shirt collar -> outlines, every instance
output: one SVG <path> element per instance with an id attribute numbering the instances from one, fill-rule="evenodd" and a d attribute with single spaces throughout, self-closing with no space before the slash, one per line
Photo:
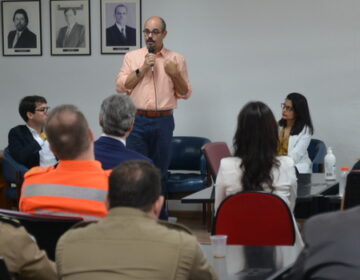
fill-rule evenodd
<path id="1" fill-rule="evenodd" d="M 119 25 L 121 24 L 116 23 L 117 28 L 121 31 L 123 28 L 124 30 L 125 32 L 125 25 L 123 26 Z"/>
<path id="2" fill-rule="evenodd" d="M 165 57 L 168 55 L 169 50 L 167 49 L 163 46 L 163 47 L 160 52 L 161 55 Z"/>
<path id="3" fill-rule="evenodd" d="M 163 47 L 159 53 L 156 54 L 158 55 L 162 55 L 160 56 L 166 57 L 168 55 L 169 51 L 168 49 L 163 46 Z M 144 48 L 143 46 L 143 51 L 145 55 L 148 53 L 148 50 L 146 46 Z"/>
<path id="4" fill-rule="evenodd" d="M 33 135 L 38 135 L 37 131 L 33 128 L 31 127 L 27 124 L 26 125 L 27 127 Z"/>
<path id="5" fill-rule="evenodd" d="M 68 30 L 71 31 L 75 25 L 77 23 L 75 23 L 71 25 L 68 25 Z"/>
<path id="6" fill-rule="evenodd" d="M 96 160 L 59 160 L 57 167 L 58 170 L 65 169 L 63 170 L 89 171 L 89 172 L 103 170 L 100 162 Z"/>
<path id="7" fill-rule="evenodd" d="M 114 216 L 124 215 L 127 216 L 132 216 L 141 217 L 145 218 L 152 219 L 152 218 L 148 216 L 148 214 L 141 210 L 133 207 L 116 207 L 109 209 L 108 215 L 109 217 Z"/>
<path id="8" fill-rule="evenodd" d="M 104 133 L 102 133 L 101 136 L 106 137 L 107 137 L 117 140 L 121 142 L 126 146 L 126 142 L 125 138 L 120 137 L 116 136 L 108 135 Z"/>

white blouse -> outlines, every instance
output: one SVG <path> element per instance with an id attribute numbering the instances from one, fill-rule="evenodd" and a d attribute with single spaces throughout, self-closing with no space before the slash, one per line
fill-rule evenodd
<path id="1" fill-rule="evenodd" d="M 241 181 L 243 171 L 240 169 L 241 159 L 237 157 L 228 157 L 221 160 L 220 166 L 216 180 L 215 189 L 215 210 L 216 212 L 221 202 L 228 196 L 244 190 Z M 297 178 L 296 178 L 294 161 L 289 156 L 278 156 L 277 158 L 280 164 L 279 167 L 273 167 L 271 173 L 273 180 L 273 187 L 274 189 L 273 193 L 281 197 L 287 204 L 292 211 L 294 210 L 297 192 Z M 263 191 L 271 191 L 270 187 L 265 186 Z"/>

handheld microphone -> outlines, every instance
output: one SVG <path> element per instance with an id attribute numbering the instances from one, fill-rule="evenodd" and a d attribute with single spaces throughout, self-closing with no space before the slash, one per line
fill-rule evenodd
<path id="1" fill-rule="evenodd" d="M 154 54 L 155 54 L 156 49 L 155 46 L 149 46 L 148 48 L 148 52 Z M 154 65 L 151 65 L 151 71 L 154 72 Z"/>

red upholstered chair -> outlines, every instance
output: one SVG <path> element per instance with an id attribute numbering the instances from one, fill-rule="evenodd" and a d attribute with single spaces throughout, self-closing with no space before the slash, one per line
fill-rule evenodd
<path id="1" fill-rule="evenodd" d="M 207 165 L 211 175 L 211 176 L 214 182 L 215 181 L 220 166 L 220 162 L 222 158 L 229 157 L 231 156 L 230 150 L 225 142 L 212 142 L 212 143 L 205 144 L 203 148 L 203 152 L 207 161 Z"/>
<path id="2" fill-rule="evenodd" d="M 216 215 L 214 229 L 214 234 L 223 234 L 228 235 L 228 244 L 260 246 L 293 245 L 295 241 L 295 230 L 292 215 L 286 203 L 281 198 L 274 194 L 263 192 L 241 192 L 226 198 L 220 205 Z"/>

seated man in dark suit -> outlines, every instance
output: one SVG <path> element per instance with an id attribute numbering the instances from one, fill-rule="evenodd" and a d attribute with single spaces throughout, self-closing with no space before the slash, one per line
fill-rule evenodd
<path id="1" fill-rule="evenodd" d="M 127 21 L 127 17 L 128 9 L 124 4 L 120 4 L 115 7 L 114 15 L 116 23 L 110 27 L 106 29 L 106 46 L 136 46 L 136 29 L 126 25 Z"/>
<path id="2" fill-rule="evenodd" d="M 85 48 L 85 29 L 84 25 L 82 25 L 76 22 L 76 13 L 77 13 L 75 8 L 66 8 L 64 11 L 65 19 L 67 23 L 67 26 L 62 27 L 59 31 L 56 42 L 56 48 L 66 48 L 68 47 L 73 48 Z"/>
<path id="3" fill-rule="evenodd" d="M 136 109 L 134 104 L 128 96 L 124 94 L 114 94 L 104 100 L 101 106 L 99 120 L 104 134 L 95 142 L 95 158 L 102 163 L 102 167 L 105 169 L 111 169 L 124 161 L 134 159 L 140 159 L 152 162 L 150 159 L 137 152 L 130 150 L 125 147 L 125 142 L 133 127 Z"/>
<path id="4" fill-rule="evenodd" d="M 10 155 L 19 163 L 24 165 L 29 168 L 36 166 L 48 166 L 55 165 L 57 161 L 54 155 L 50 150 L 49 144 L 43 131 L 49 107 L 47 106 L 47 102 L 45 98 L 41 96 L 26 96 L 20 101 L 19 110 L 20 115 L 27 125 L 18 125 L 10 130 L 8 136 L 8 147 Z"/>
<path id="5" fill-rule="evenodd" d="M 360 274 L 360 244 L 359 240 L 360 232 L 359 220 L 360 214 L 360 207 L 355 207 L 348 210 L 332 212 L 316 216 L 308 220 L 305 224 L 303 233 L 306 245 L 293 267 L 291 271 L 284 279 L 289 279 L 293 280 L 302 279 L 327 279 L 331 280 L 338 279 L 358 279 Z"/>
<path id="6" fill-rule="evenodd" d="M 10 31 L 8 35 L 8 48 L 36 48 L 37 46 L 37 40 L 36 35 L 27 28 L 27 26 L 29 21 L 28 16 L 25 10 L 23 9 L 20 9 L 16 10 L 13 16 L 13 20 L 16 30 Z"/>

